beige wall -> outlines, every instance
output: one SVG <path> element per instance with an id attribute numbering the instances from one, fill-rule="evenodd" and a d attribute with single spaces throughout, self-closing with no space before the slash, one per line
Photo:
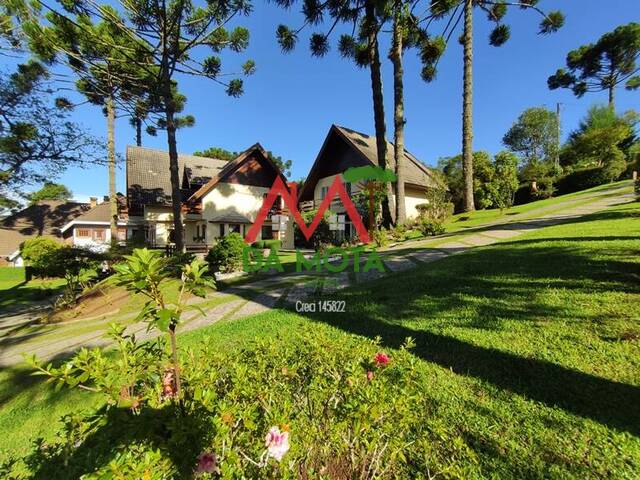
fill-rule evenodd
<path id="1" fill-rule="evenodd" d="M 144 220 L 150 227 L 155 223 L 155 244 L 158 246 L 165 246 L 168 242 L 169 232 L 173 227 L 173 215 L 171 211 L 171 207 L 165 207 L 145 206 L 144 211 Z"/>
<path id="2" fill-rule="evenodd" d="M 426 202 L 426 196 L 425 192 L 414 187 L 406 186 L 405 189 L 405 203 L 406 215 L 408 219 L 417 218 L 418 214 L 416 207 L 416 205 Z M 314 190 L 314 200 L 317 204 L 322 201 L 321 193 L 322 187 L 330 187 L 337 175 L 333 175 L 319 179 Z M 360 183 L 355 183 L 351 187 L 352 196 L 356 194 L 360 189 Z M 339 202 L 340 208 L 334 209 L 340 212 L 344 211 L 341 202 Z M 394 194 L 394 202 L 396 200 Z"/>
<path id="3" fill-rule="evenodd" d="M 220 183 L 202 199 L 203 206 L 202 215 L 203 220 L 207 222 L 207 228 L 206 235 L 208 244 L 213 243 L 219 236 L 219 224 L 215 224 L 209 223 L 209 221 L 222 215 L 233 214 L 239 214 L 254 222 L 262 205 L 264 196 L 270 188 L 236 184 L 224 183 Z M 224 231 L 228 231 L 228 226 L 226 226 Z"/>

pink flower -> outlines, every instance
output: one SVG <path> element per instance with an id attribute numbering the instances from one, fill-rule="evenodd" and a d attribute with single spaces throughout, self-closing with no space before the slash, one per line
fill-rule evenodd
<path id="1" fill-rule="evenodd" d="M 368 381 L 372 381 L 374 377 L 374 373 L 372 371 L 368 371 L 366 375 Z"/>
<path id="2" fill-rule="evenodd" d="M 196 470 L 196 474 L 210 473 L 214 473 L 218 471 L 217 464 L 217 460 L 215 454 L 206 452 L 202 452 L 198 458 L 198 462 Z"/>
<path id="3" fill-rule="evenodd" d="M 265 445 L 267 448 L 267 453 L 268 457 L 271 457 L 278 461 L 280 461 L 284 455 L 289 449 L 289 432 L 287 431 L 281 432 L 279 428 L 273 425 L 266 436 L 265 439 Z"/>
<path id="4" fill-rule="evenodd" d="M 162 381 L 162 398 L 172 398 L 176 396 L 177 391 L 177 387 L 175 379 L 175 373 L 173 368 L 169 368 L 165 370 Z"/>
<path id="5" fill-rule="evenodd" d="M 390 361 L 390 359 L 388 355 L 383 352 L 379 352 L 374 356 L 374 361 L 377 367 L 386 366 Z"/>

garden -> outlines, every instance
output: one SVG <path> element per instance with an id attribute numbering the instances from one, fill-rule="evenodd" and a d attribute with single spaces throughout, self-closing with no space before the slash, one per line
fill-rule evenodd
<path id="1" fill-rule="evenodd" d="M 395 275 L 337 295 L 348 303 L 347 314 L 301 315 L 278 309 L 239 321 L 222 323 L 171 338 L 171 328 L 180 333 L 180 302 L 162 305 L 162 297 L 150 293 L 146 319 L 152 327 L 167 332 L 155 341 L 140 343 L 115 326 L 112 334 L 119 346 L 113 350 L 83 350 L 71 360 L 59 360 L 49 366 L 32 359 L 31 367 L 41 375 L 26 381 L 26 371 L 13 368 L 11 386 L 3 382 L 4 403 L 0 425 L 6 436 L 0 443 L 5 462 L 1 471 L 4 478 L 298 478 L 633 478 L 640 465 L 638 357 L 637 281 L 639 266 L 633 220 L 640 215 L 640 205 L 634 202 L 493 246 L 478 249 L 402 274 L 402 290 Z M 162 283 L 166 278 L 152 256 L 138 252 L 136 260 L 123 263 L 117 278 L 134 291 L 158 291 L 158 284 L 141 282 L 141 276 Z M 191 265 L 183 277 L 185 288 L 198 290 L 203 271 Z M 19 420 L 24 402 L 30 402 L 29 424 L 37 426 L 38 435 L 25 435 Z M 48 411 L 57 411 L 63 419 L 52 423 Z"/>

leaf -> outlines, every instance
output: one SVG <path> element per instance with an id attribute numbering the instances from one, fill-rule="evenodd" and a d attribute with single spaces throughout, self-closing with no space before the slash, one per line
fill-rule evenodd
<path id="1" fill-rule="evenodd" d="M 175 317 L 175 311 L 168 309 L 160 309 L 157 314 L 157 320 L 155 324 L 158 329 L 165 332 L 169 332 L 169 327 Z"/>

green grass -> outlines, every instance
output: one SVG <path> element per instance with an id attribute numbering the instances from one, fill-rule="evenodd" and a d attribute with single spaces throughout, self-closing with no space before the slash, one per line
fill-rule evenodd
<path id="1" fill-rule="evenodd" d="M 432 387 L 424 393 L 434 398 L 435 410 L 424 413 L 424 421 L 448 425 L 475 453 L 465 461 L 479 465 L 484 478 L 598 478 L 633 479 L 640 470 L 640 264 L 640 242 L 637 225 L 640 221 L 640 204 L 632 203 L 524 235 L 515 240 L 477 249 L 345 291 L 338 296 L 347 302 L 347 314 L 303 316 L 282 309 L 237 321 L 227 321 L 179 336 L 182 348 L 209 342 L 226 351 L 256 336 L 288 337 L 296 331 L 315 329 L 336 329 L 367 337 L 381 336 L 384 348 L 393 351 L 408 335 L 416 339 L 415 354 Z M 25 452 L 29 441 L 38 436 L 52 437 L 58 415 L 91 407 L 97 401 L 86 393 L 55 393 L 19 370 L 9 369 L 0 374 L 0 459 L 10 452 Z M 451 465 L 451 476 L 462 465 Z"/>
<path id="2" fill-rule="evenodd" d="M 627 186 L 631 187 L 630 181 L 626 180 L 600 186 L 574 193 L 546 199 L 515 206 L 509 209 L 502 211 L 498 209 L 479 210 L 469 213 L 462 213 L 454 215 L 445 225 L 447 232 L 454 232 L 492 222 L 499 221 L 509 221 L 511 216 L 519 214 L 535 213 L 536 210 L 545 209 L 547 213 L 551 213 L 557 210 L 553 207 L 558 207 L 562 208 L 562 203 L 576 201 L 575 206 L 589 202 L 591 196 L 605 193 L 612 188 Z"/>
<path id="3" fill-rule="evenodd" d="M 64 284 L 64 279 L 33 279 L 27 283 L 25 280 L 25 271 L 23 267 L 0 267 L 0 309 L 25 305 L 31 302 L 41 300 L 47 297 L 61 292 Z"/>

